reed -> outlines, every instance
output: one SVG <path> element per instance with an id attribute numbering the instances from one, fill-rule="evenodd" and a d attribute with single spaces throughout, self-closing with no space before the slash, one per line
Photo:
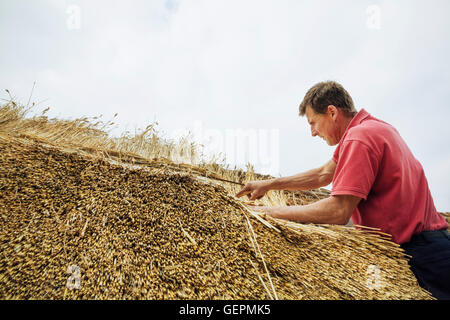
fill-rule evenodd
<path id="1" fill-rule="evenodd" d="M 303 224 L 271 218 L 248 209 L 248 203 L 233 196 L 247 180 L 268 178 L 255 172 L 250 164 L 246 170 L 232 169 L 221 163 L 204 162 L 197 146 L 185 138 L 176 142 L 159 137 L 155 124 L 134 135 L 125 134 L 118 138 L 111 137 L 107 132 L 114 122 L 83 118 L 72 120 L 48 119 L 45 115 L 27 116 L 28 110 L 11 100 L 0 107 L 0 248 L 0 297 L 4 299 L 318 299 L 432 299 L 430 294 L 418 286 L 402 249 L 377 230 L 344 226 Z M 322 189 L 306 192 L 269 192 L 266 197 L 250 204 L 275 205 L 306 204 L 328 196 L 329 191 Z M 77 289 L 67 285 L 79 274 L 67 272 L 69 265 L 78 267 L 81 286 Z"/>

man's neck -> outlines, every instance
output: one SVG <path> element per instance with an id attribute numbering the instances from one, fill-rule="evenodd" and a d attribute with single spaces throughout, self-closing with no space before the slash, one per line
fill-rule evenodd
<path id="1" fill-rule="evenodd" d="M 354 118 L 356 116 L 357 112 L 351 117 L 343 117 L 342 122 L 342 126 L 339 126 L 343 129 L 342 130 L 340 133 L 340 137 L 342 138 L 342 137 L 346 131 L 349 125 Z"/>

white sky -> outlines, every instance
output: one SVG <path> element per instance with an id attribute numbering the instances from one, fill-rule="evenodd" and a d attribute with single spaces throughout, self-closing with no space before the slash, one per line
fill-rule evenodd
<path id="1" fill-rule="evenodd" d="M 49 115 L 65 118 L 102 115 L 108 120 L 119 112 L 117 132 L 142 128 L 157 119 L 159 127 L 169 137 L 183 129 L 200 132 L 201 141 L 215 151 L 224 149 L 231 163 L 240 164 L 237 157 L 246 154 L 260 172 L 283 176 L 297 173 L 321 165 L 330 159 L 334 149 L 318 138 L 312 138 L 305 118 L 298 117 L 298 106 L 309 87 L 319 81 L 332 79 L 340 82 L 351 94 L 358 110 L 364 108 L 373 115 L 395 126 L 423 166 L 438 210 L 450 212 L 450 179 L 449 116 L 450 84 L 448 56 L 450 45 L 449 1 L 356 1 L 218 0 L 80 1 L 55 1 L 0 0 L 0 99 L 9 97 L 3 89 L 8 89 L 23 103 L 27 102 L 32 86 L 37 82 L 31 101 L 40 102 L 38 110 L 51 106 Z M 237 133 L 249 138 L 240 154 L 232 141 Z"/>

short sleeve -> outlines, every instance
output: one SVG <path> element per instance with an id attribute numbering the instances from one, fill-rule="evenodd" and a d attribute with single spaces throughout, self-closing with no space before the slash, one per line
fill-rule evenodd
<path id="1" fill-rule="evenodd" d="M 369 193 L 372 187 L 378 172 L 379 162 L 375 153 L 363 142 L 356 140 L 344 141 L 340 147 L 337 165 L 333 179 L 331 195 L 353 195 L 362 198 L 366 200 Z"/>

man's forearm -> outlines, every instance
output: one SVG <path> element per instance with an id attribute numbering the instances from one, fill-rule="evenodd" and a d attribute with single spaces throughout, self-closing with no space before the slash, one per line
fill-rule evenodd
<path id="1" fill-rule="evenodd" d="M 322 168 L 317 168 L 295 175 L 287 177 L 283 177 L 272 179 L 269 185 L 271 190 L 309 190 L 319 188 L 325 186 L 329 184 L 329 180 L 327 175 L 323 174 Z"/>
<path id="2" fill-rule="evenodd" d="M 348 222 L 348 218 L 343 210 L 343 207 L 332 198 L 327 198 L 308 205 L 298 206 L 274 207 L 265 207 L 269 215 L 276 218 L 294 221 L 301 223 L 335 224 L 345 224 Z"/>
<path id="3" fill-rule="evenodd" d="M 336 168 L 336 164 L 333 160 L 329 160 L 326 164 L 319 168 L 310 170 L 293 176 L 256 181 L 249 181 L 235 196 L 240 197 L 246 195 L 252 200 L 259 199 L 264 196 L 267 191 L 272 190 L 309 190 L 314 189 L 328 185 L 332 180 Z"/>

